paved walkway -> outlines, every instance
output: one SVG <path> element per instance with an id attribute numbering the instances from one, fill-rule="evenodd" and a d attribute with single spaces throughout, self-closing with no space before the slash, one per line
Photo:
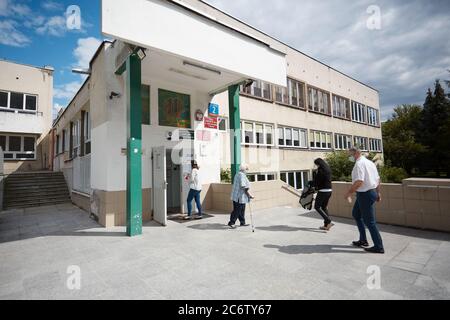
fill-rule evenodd
<path id="1" fill-rule="evenodd" d="M 278 208 L 255 213 L 257 231 L 253 234 L 250 228 L 230 230 L 225 227 L 228 216 L 217 215 L 209 219 L 181 224 L 171 221 L 166 229 L 150 223 L 145 226 L 143 236 L 130 239 L 124 236 L 124 228 L 103 229 L 85 213 L 72 205 L 59 205 L 50 207 L 0 212 L 0 299 L 238 299 L 450 299 L 450 234 L 428 232 L 389 226 L 381 226 L 387 251 L 387 255 L 371 255 L 347 245 L 356 238 L 356 229 L 350 220 L 339 219 L 331 233 L 324 233 L 316 229 L 322 222 L 313 214 L 290 208 Z M 67 267 L 74 264 L 81 268 L 81 290 L 67 289 Z M 381 290 L 367 289 L 367 268 L 372 265 L 379 266 L 381 273 Z"/>

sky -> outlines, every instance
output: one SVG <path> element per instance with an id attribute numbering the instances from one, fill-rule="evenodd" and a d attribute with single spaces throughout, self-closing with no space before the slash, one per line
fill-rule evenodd
<path id="1" fill-rule="evenodd" d="M 396 105 L 407 103 L 423 104 L 427 89 L 433 86 L 436 79 L 444 80 L 450 78 L 450 22 L 450 0 L 444 0 L 274 0 L 208 0 L 207 2 L 312 57 L 350 76 L 379 90 L 382 118 L 387 119 Z M 54 111 L 64 108 L 83 82 L 84 77 L 70 72 L 73 67 L 87 68 L 89 61 L 103 38 L 100 29 L 100 2 L 95 0 L 65 1 L 0 0 L 0 58 L 38 66 L 50 65 L 55 68 L 54 81 Z M 67 25 L 67 20 L 73 18 L 73 14 L 65 14 L 71 4 L 79 7 L 80 24 L 75 20 L 70 20 L 71 24 Z"/>

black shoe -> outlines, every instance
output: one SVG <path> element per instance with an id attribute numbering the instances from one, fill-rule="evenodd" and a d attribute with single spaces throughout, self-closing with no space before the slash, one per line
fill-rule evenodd
<path id="1" fill-rule="evenodd" d="M 369 243 L 366 241 L 353 241 L 352 244 L 353 246 L 358 247 L 369 247 Z"/>
<path id="2" fill-rule="evenodd" d="M 245 223 L 244 224 L 240 224 L 240 227 L 247 227 L 251 225 Z"/>
<path id="3" fill-rule="evenodd" d="M 236 229 L 236 226 L 230 223 L 227 225 L 232 229 Z"/>
<path id="4" fill-rule="evenodd" d="M 384 249 L 381 249 L 374 247 L 370 248 L 365 248 L 364 250 L 367 252 L 377 254 L 383 254 L 385 253 Z"/>

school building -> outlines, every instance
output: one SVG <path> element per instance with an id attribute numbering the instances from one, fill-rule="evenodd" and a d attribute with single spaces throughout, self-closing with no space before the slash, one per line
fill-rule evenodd
<path id="1" fill-rule="evenodd" d="M 140 234 L 143 221 L 154 220 L 165 226 L 169 213 L 186 212 L 186 199 L 189 187 L 185 180 L 192 159 L 197 160 L 201 168 L 204 187 L 202 195 L 206 207 L 215 208 L 213 202 L 224 203 L 229 197 L 221 186 L 221 173 L 230 167 L 234 176 L 241 162 L 250 164 L 252 181 L 300 190 L 312 176 L 313 160 L 335 150 L 344 150 L 357 143 L 365 150 L 379 153 L 382 160 L 382 137 L 380 125 L 379 94 L 376 90 L 338 71 L 199 0 L 142 0 L 124 1 L 102 0 L 102 33 L 111 40 L 102 43 L 90 62 L 89 75 L 79 91 L 53 124 L 54 150 L 53 170 L 64 172 L 73 202 L 98 217 L 100 223 L 105 226 L 127 225 L 128 235 Z"/>

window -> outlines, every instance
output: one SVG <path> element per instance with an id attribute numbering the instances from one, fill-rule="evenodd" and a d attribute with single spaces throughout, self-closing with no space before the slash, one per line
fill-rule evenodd
<path id="1" fill-rule="evenodd" d="M 6 149 L 6 136 L 0 136 L 0 147 L 2 151 L 5 151 Z"/>
<path id="2" fill-rule="evenodd" d="M 332 149 L 332 135 L 333 134 L 324 132 L 311 130 L 313 131 L 311 131 L 310 147 L 316 149 Z"/>
<path id="3" fill-rule="evenodd" d="M 7 109 L 17 110 L 21 110 L 31 112 L 37 112 L 37 96 L 35 95 L 26 94 L 18 92 L 14 92 L 0 91 L 0 108 Z"/>
<path id="4" fill-rule="evenodd" d="M 347 119 L 351 119 L 350 104 L 349 100 L 345 98 L 335 95 L 333 95 L 333 116 L 335 117 Z"/>
<path id="5" fill-rule="evenodd" d="M 252 174 L 248 174 L 247 176 L 251 182 L 256 182 L 272 181 L 276 179 L 276 174 L 274 173 L 250 173 Z"/>
<path id="6" fill-rule="evenodd" d="M 309 178 L 309 172 L 307 171 L 293 171 L 289 172 L 281 172 L 280 175 L 280 179 L 284 182 L 288 184 L 292 187 L 298 190 L 302 190 L 303 189 L 307 186 Z"/>
<path id="7" fill-rule="evenodd" d="M 364 137 L 360 137 L 356 136 L 354 138 L 354 144 L 355 146 L 360 148 L 363 151 L 368 151 L 368 139 Z"/>
<path id="8" fill-rule="evenodd" d="M 352 146 L 352 137 L 348 135 L 336 134 L 335 135 L 335 149 L 338 150 L 349 150 Z"/>
<path id="9" fill-rule="evenodd" d="M 219 131 L 221 131 L 226 132 L 227 130 L 227 119 L 225 118 L 219 118 L 218 121 L 218 127 Z"/>
<path id="10" fill-rule="evenodd" d="M 356 122 L 362 123 L 366 123 L 366 106 L 362 104 L 352 101 L 352 120 Z"/>
<path id="11" fill-rule="evenodd" d="M 35 111 L 36 111 L 37 107 L 37 97 L 35 96 L 30 95 L 26 95 L 26 99 L 25 108 L 26 110 Z"/>
<path id="12" fill-rule="evenodd" d="M 58 135 L 56 135 L 55 150 L 55 155 L 58 155 L 60 152 L 60 136 Z"/>
<path id="13" fill-rule="evenodd" d="M 379 125 L 379 114 L 378 110 L 370 107 L 367 107 L 368 124 L 374 126 L 378 127 Z"/>
<path id="14" fill-rule="evenodd" d="M 4 160 L 35 160 L 35 137 L 29 136 L 19 136 L 15 135 L 11 136 L 7 135 L 0 135 L 0 146 L 4 152 Z"/>
<path id="15" fill-rule="evenodd" d="M 381 140 L 379 139 L 370 138 L 369 141 L 369 150 L 373 152 L 382 152 L 382 147 Z"/>
<path id="16" fill-rule="evenodd" d="M 249 122 L 245 121 L 240 124 L 243 129 L 243 136 L 242 138 L 243 144 L 250 145 L 262 145 L 269 146 L 273 145 L 273 130 L 274 126 L 269 124 L 257 123 Z"/>
<path id="17" fill-rule="evenodd" d="M 308 87 L 308 106 L 309 110 L 329 115 L 331 115 L 330 109 L 329 98 L 329 93 L 316 88 Z"/>
<path id="18" fill-rule="evenodd" d="M 307 148 L 307 130 L 305 129 L 294 128 L 282 127 L 278 127 L 278 145 L 281 147 L 290 147 L 303 148 Z"/>
<path id="19" fill-rule="evenodd" d="M 304 84 L 298 81 L 288 78 L 287 81 L 287 87 L 281 87 L 277 86 L 275 89 L 275 101 L 281 103 L 301 108 L 305 108 L 304 103 Z"/>
<path id="20" fill-rule="evenodd" d="M 72 154 L 72 158 L 76 158 L 79 154 L 80 138 L 80 128 L 79 130 L 80 124 L 80 120 L 78 120 L 73 123 L 72 130 L 73 147 Z"/>
<path id="21" fill-rule="evenodd" d="M 84 115 L 84 127 L 83 129 L 85 146 L 84 151 L 85 149 L 85 155 L 87 155 L 91 153 L 91 125 L 90 114 L 89 112 L 85 112 Z"/>
<path id="22" fill-rule="evenodd" d="M 272 89 L 271 85 L 262 81 L 258 80 L 257 80 L 252 83 L 252 85 L 246 87 L 243 85 L 241 85 L 241 92 L 255 97 L 262 98 L 268 100 L 272 100 Z"/>
<path id="23" fill-rule="evenodd" d="M 150 116 L 151 112 L 150 105 L 150 86 L 146 85 L 142 85 L 141 88 L 142 111 L 142 124 L 145 125 L 150 125 Z"/>
<path id="24" fill-rule="evenodd" d="M 64 129 L 62 132 L 62 151 L 64 152 L 68 152 L 69 150 L 69 141 L 67 139 L 67 133 L 68 129 Z"/>
<path id="25" fill-rule="evenodd" d="M 24 99 L 23 101 L 24 96 L 23 94 L 14 92 L 11 92 L 10 95 L 10 108 L 13 109 L 18 109 L 22 110 L 23 109 L 23 105 Z"/>
<path id="26" fill-rule="evenodd" d="M 3 108 L 7 108 L 8 106 L 8 100 L 9 94 L 8 92 L 0 91 L 0 107 Z"/>

